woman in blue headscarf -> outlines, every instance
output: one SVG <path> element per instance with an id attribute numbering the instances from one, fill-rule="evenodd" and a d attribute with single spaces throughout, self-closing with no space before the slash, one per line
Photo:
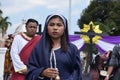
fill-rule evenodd
<path id="1" fill-rule="evenodd" d="M 41 39 L 33 50 L 28 62 L 28 72 L 26 76 L 26 80 L 82 80 L 82 68 L 79 54 L 78 50 L 76 46 L 69 42 L 68 27 L 67 19 L 63 16 L 58 14 L 53 14 L 55 15 L 49 15 L 46 19 L 46 20 L 43 33 L 42 32 L 42 37 Z"/>

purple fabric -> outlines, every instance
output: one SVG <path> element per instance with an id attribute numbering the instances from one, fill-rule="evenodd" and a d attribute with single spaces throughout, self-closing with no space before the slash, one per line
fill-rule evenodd
<path id="1" fill-rule="evenodd" d="M 83 47 L 84 49 L 85 43 L 79 50 L 79 52 L 82 51 Z"/>
<path id="2" fill-rule="evenodd" d="M 98 50 L 101 54 L 104 54 L 106 51 L 102 49 L 99 45 L 95 44 L 97 45 L 95 45 Z"/>
<path id="3" fill-rule="evenodd" d="M 69 35 L 69 38 L 71 42 L 76 40 L 80 39 L 80 35 Z"/>
<path id="4" fill-rule="evenodd" d="M 76 40 L 81 39 L 80 36 L 81 35 L 69 35 L 69 38 L 71 42 Z M 79 48 L 79 52 L 84 48 L 84 44 L 83 46 L 80 47 L 82 48 Z"/>
<path id="5" fill-rule="evenodd" d="M 109 43 L 116 44 L 120 43 L 120 36 L 102 36 L 102 39 L 101 40 Z"/>
<path id="6" fill-rule="evenodd" d="M 120 36 L 102 36 L 102 39 L 101 40 L 105 42 L 111 43 L 112 44 L 116 44 L 120 43 Z M 80 39 L 80 35 L 69 35 L 69 38 L 71 42 L 76 40 Z M 101 53 L 105 53 L 105 49 L 104 51 L 103 48 L 102 48 L 98 45 L 97 44 L 95 45 L 99 52 Z M 84 44 L 79 50 L 80 51 L 84 48 Z"/>

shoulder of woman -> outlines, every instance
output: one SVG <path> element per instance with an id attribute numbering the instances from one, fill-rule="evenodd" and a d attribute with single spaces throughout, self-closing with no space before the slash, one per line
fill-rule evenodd
<path id="1" fill-rule="evenodd" d="M 68 46 L 70 50 L 77 51 L 78 51 L 78 49 L 76 45 L 72 43 L 69 43 L 69 46 Z"/>
<path id="2" fill-rule="evenodd" d="M 69 43 L 70 48 L 71 47 L 73 47 L 77 48 L 75 44 L 71 43 Z"/>

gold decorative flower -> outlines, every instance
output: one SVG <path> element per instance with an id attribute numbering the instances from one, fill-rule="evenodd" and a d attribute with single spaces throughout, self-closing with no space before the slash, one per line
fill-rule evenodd
<path id="1" fill-rule="evenodd" d="M 97 44 L 98 40 L 101 39 L 101 36 L 100 36 L 96 34 L 101 34 L 102 32 L 103 31 L 99 29 L 99 25 L 94 25 L 92 21 L 87 25 L 85 23 L 82 30 L 81 28 L 81 32 L 86 33 L 86 36 L 85 34 L 82 34 L 80 37 L 84 39 L 85 43 L 90 43 L 90 36 L 87 35 L 88 34 L 92 36 L 94 33 L 94 37 L 92 38 L 92 42 L 96 44 Z M 90 28 L 91 25 L 92 27 L 93 34 L 89 34 Z"/>

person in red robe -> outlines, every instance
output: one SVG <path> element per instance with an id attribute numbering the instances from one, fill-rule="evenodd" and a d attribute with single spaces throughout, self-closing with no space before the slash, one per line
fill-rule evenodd
<path id="1" fill-rule="evenodd" d="M 27 70 L 27 62 L 32 50 L 37 43 L 40 39 L 40 35 L 37 35 L 36 33 L 37 31 L 38 21 L 37 21 L 34 19 L 28 19 L 28 21 L 26 23 L 26 32 L 21 33 L 15 36 L 13 41 L 11 47 L 10 53 L 13 65 L 13 68 L 12 73 L 10 79 L 11 80 L 24 80 L 25 78 L 25 77 Z"/>

